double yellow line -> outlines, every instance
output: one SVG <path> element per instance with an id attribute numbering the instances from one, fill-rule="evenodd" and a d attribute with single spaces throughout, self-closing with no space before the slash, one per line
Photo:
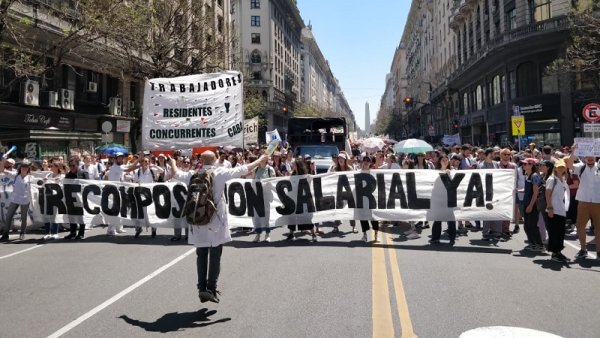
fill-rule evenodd
<path id="1" fill-rule="evenodd" d="M 372 250 L 372 308 L 373 338 L 388 337 L 396 337 L 394 330 L 392 315 L 392 299 L 389 291 L 385 252 L 388 252 L 391 269 L 392 279 L 392 284 L 394 291 L 395 301 L 398 311 L 401 328 L 401 338 L 416 338 L 411 321 L 400 271 L 398 266 L 396 252 L 394 248 L 386 250 L 385 244 L 392 241 L 389 234 L 381 231 L 380 235 L 383 241 L 384 246 L 374 246 Z"/>

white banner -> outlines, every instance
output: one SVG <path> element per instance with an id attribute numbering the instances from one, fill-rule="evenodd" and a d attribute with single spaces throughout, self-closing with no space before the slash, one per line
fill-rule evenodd
<path id="1" fill-rule="evenodd" d="M 334 220 L 397 220 L 402 221 L 433 220 L 512 220 L 515 170 L 478 170 L 442 172 L 431 170 L 377 170 L 369 172 L 347 172 L 265 179 L 259 181 L 240 179 L 227 181 L 226 198 L 229 226 L 247 226 L 251 224 L 267 224 L 274 226 L 327 222 Z M 180 183 L 135 184 L 131 183 L 83 180 L 65 180 L 63 184 L 32 184 L 32 207 L 34 219 L 44 222 L 97 224 L 148 225 L 156 227 L 180 227 L 186 223 L 179 218 L 187 194 L 186 186 Z"/>
<path id="2" fill-rule="evenodd" d="M 258 117 L 255 117 L 251 119 L 246 119 L 244 122 L 244 138 L 245 144 L 258 144 L 258 135 L 259 121 Z"/>
<path id="3" fill-rule="evenodd" d="M 444 135 L 442 141 L 443 144 L 451 146 L 456 144 L 457 145 L 461 144 L 460 134 L 456 133 L 458 134 L 448 135 Z"/>
<path id="4" fill-rule="evenodd" d="M 600 138 L 595 139 L 593 138 L 575 138 L 574 140 L 577 147 L 575 153 L 576 156 L 596 156 L 594 157 L 600 156 Z"/>
<path id="5" fill-rule="evenodd" d="M 147 80 L 145 84 L 142 125 L 142 142 L 144 150 L 173 150 L 206 146 L 225 146 L 229 145 L 241 147 L 243 143 L 243 86 L 241 73 L 234 71 L 228 71 L 220 73 L 191 75 L 174 78 L 159 78 Z"/>

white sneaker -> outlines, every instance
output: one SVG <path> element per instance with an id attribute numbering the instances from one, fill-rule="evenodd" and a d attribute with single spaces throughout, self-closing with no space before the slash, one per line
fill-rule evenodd
<path id="1" fill-rule="evenodd" d="M 126 233 L 127 231 L 125 229 L 121 228 L 119 229 L 118 230 L 117 228 L 116 233 L 122 234 L 120 233 Z"/>
<path id="2" fill-rule="evenodd" d="M 112 230 L 114 231 L 107 231 L 107 235 L 110 236 L 116 236 L 116 231 Z"/>
<path id="3" fill-rule="evenodd" d="M 368 238 L 367 233 L 364 233 L 362 237 L 362 240 L 366 243 L 368 243 Z"/>
<path id="4" fill-rule="evenodd" d="M 270 237 L 271 236 L 267 235 L 264 240 L 264 242 L 270 242 L 271 240 L 270 241 Z"/>
<path id="5" fill-rule="evenodd" d="M 254 239 L 254 240 L 252 241 L 256 243 L 260 241 L 260 234 L 257 234 Z"/>
<path id="6" fill-rule="evenodd" d="M 44 238 L 42 238 L 43 240 L 47 240 L 51 239 L 51 235 L 49 234 L 46 235 L 42 237 Z"/>
<path id="7" fill-rule="evenodd" d="M 59 239 L 59 235 L 58 234 L 54 234 L 50 236 L 50 239 Z"/>
<path id="8" fill-rule="evenodd" d="M 415 232 L 413 232 L 409 234 L 405 237 L 408 239 L 416 239 L 420 238 L 420 235 L 417 233 Z"/>

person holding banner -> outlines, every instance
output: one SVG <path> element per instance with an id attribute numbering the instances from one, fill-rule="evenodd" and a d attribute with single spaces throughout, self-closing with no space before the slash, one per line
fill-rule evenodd
<path id="1" fill-rule="evenodd" d="M 129 166 L 123 164 L 125 157 L 123 153 L 117 152 L 114 157 L 111 165 L 107 169 L 103 177 L 104 180 L 111 181 L 120 182 L 124 180 L 124 175 L 125 171 Z M 118 226 L 109 224 L 107 228 L 107 236 L 114 236 L 118 233 L 127 233 L 123 226 Z"/>
<path id="2" fill-rule="evenodd" d="M 79 157 L 73 157 L 68 160 L 69 172 L 65 174 L 65 179 L 89 179 L 89 175 L 87 171 L 80 170 Z M 70 234 L 64 237 L 64 239 L 75 239 L 79 240 L 84 239 L 85 233 L 85 224 L 81 223 L 81 224 L 70 223 Z M 79 230 L 77 231 L 78 226 Z"/>
<path id="3" fill-rule="evenodd" d="M 157 182 L 159 175 L 164 174 L 164 170 L 162 168 L 154 166 L 154 171 L 150 166 L 150 160 L 149 156 L 145 156 L 141 153 L 138 158 L 133 162 L 127 172 L 133 168 L 138 167 L 137 169 L 134 169 L 133 180 L 136 183 L 153 183 Z M 136 226 L 134 238 L 138 238 L 142 231 L 142 226 Z M 154 238 L 156 237 L 157 228 L 153 227 L 151 229 L 151 237 Z M 143 220 L 146 222 L 146 230 L 149 226 L 147 218 Z M 139 158 L 141 158 L 141 165 L 138 166 Z"/>
<path id="4" fill-rule="evenodd" d="M 196 262 L 198 279 L 197 287 L 199 292 L 199 297 L 201 302 L 209 301 L 219 303 L 219 297 L 220 293 L 217 289 L 217 284 L 220 273 L 223 244 L 232 241 L 231 234 L 227 220 L 227 212 L 224 197 L 226 182 L 231 179 L 235 178 L 239 178 L 258 167 L 261 164 L 266 163 L 268 159 L 268 155 L 263 155 L 256 161 L 246 165 L 242 165 L 235 168 L 228 168 L 220 167 L 215 165 L 217 161 L 215 153 L 211 151 L 204 151 L 201 156 L 204 169 L 212 169 L 213 181 L 213 194 L 216 210 L 210 222 L 206 225 L 199 226 L 189 225 L 189 229 L 190 235 L 188 239 L 188 243 L 196 247 L 197 258 Z"/>
<path id="5" fill-rule="evenodd" d="M 277 177 L 275 169 L 267 163 L 260 163 L 258 167 L 254 170 L 253 170 L 251 175 L 247 178 L 259 180 Z M 265 231 L 265 235 L 264 242 L 270 242 L 270 229 L 267 223 L 266 227 L 255 217 L 253 220 L 256 235 L 253 241 L 254 243 L 260 242 L 260 236 L 263 231 Z M 256 157 L 252 156 L 249 160 L 252 162 L 256 161 Z"/>
<path id="6" fill-rule="evenodd" d="M 191 159 L 186 158 L 181 162 L 182 168 L 180 169 L 177 165 L 176 159 L 172 157 L 168 157 L 168 164 L 169 172 L 168 176 L 170 177 L 169 181 L 182 182 L 180 183 L 188 184 L 191 178 L 195 171 L 191 169 Z M 175 242 L 182 240 L 182 224 L 177 223 L 173 225 L 174 229 L 174 236 L 170 240 Z M 187 240 L 189 234 L 189 230 L 186 226 L 185 231 L 185 239 Z M 181 219 L 177 219 L 178 222 L 183 219 L 179 218 Z"/>
<path id="7" fill-rule="evenodd" d="M 317 238 L 315 229 L 314 224 L 310 223 L 308 224 L 288 225 L 289 232 L 286 238 L 286 241 L 293 241 L 295 237 L 294 238 L 294 233 L 297 227 L 299 231 L 309 231 L 312 237 L 311 242 L 317 242 Z M 298 156 L 298 158 L 293 162 L 292 167 L 291 176 L 301 175 L 305 175 L 310 174 L 309 163 L 302 158 L 302 156 Z M 304 157 L 307 158 L 308 155 Z M 310 160 L 310 157 L 307 159 Z"/>
<path id="8" fill-rule="evenodd" d="M 344 151 L 340 152 L 335 160 L 335 163 L 329 168 L 328 172 L 334 172 L 353 171 L 353 168 L 349 164 L 349 158 L 348 154 Z M 334 228 L 332 232 L 339 233 L 339 226 L 341 223 L 341 221 L 337 220 L 334 223 Z M 356 220 L 350 220 L 350 224 L 352 228 L 352 233 L 357 233 L 356 226 Z"/>
<path id="9" fill-rule="evenodd" d="M 361 164 L 361 168 L 360 172 L 366 173 L 370 172 L 371 167 L 376 161 L 375 159 L 368 156 L 364 156 Z M 365 220 L 361 220 L 360 222 L 363 235 L 362 240 L 366 243 L 368 243 L 368 232 L 370 228 L 369 225 L 369 221 Z M 374 231 L 374 238 L 373 242 L 379 243 L 378 235 L 379 227 L 379 221 L 370 221 L 372 227 Z"/>
<path id="10" fill-rule="evenodd" d="M 64 180 L 63 165 L 57 160 L 55 160 L 50 167 L 51 171 L 44 180 L 44 182 L 60 183 Z M 41 239 L 45 240 L 54 239 L 59 239 L 58 230 L 58 223 L 46 223 L 47 229 L 47 234 Z"/>
<path id="11" fill-rule="evenodd" d="M 435 165 L 435 169 L 450 174 L 450 169 L 449 160 L 446 154 L 441 154 L 437 161 Z M 431 244 L 439 244 L 441 235 L 441 221 L 434 221 L 432 227 L 432 233 L 431 240 L 428 242 Z M 447 221 L 448 230 L 447 232 L 449 239 L 449 243 L 452 247 L 455 243 L 456 235 L 456 221 Z M 437 202 L 439 206 L 443 208 L 447 206 L 447 197 L 442 194 L 438 194 L 441 196 L 435 196 L 436 198 L 432 198 L 432 207 L 436 207 L 433 204 Z M 452 217 L 454 215 L 448 215 Z"/>
<path id="12" fill-rule="evenodd" d="M 21 226 L 19 239 L 24 241 L 27 222 L 28 211 L 31 199 L 30 187 L 31 181 L 31 177 L 30 173 L 32 164 L 28 159 L 24 159 L 19 166 L 17 175 L 12 175 L 8 173 L 12 177 L 13 183 L 13 192 L 10 196 L 10 203 L 8 207 L 4 225 L 4 233 L 0 239 L 5 241 L 9 240 L 9 234 L 13 224 L 13 218 L 17 208 L 20 208 L 21 222 Z M 5 170 L 7 159 L 3 159 L 0 163 L 0 174 L 5 172 Z"/>

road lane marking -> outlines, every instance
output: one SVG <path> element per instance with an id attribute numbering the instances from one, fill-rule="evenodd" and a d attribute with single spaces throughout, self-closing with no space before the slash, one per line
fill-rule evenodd
<path id="1" fill-rule="evenodd" d="M 3 259 L 11 257 L 28 251 L 44 246 L 43 244 L 39 245 L 36 245 L 32 247 L 22 250 L 15 252 L 14 253 L 3 256 L 0 257 L 0 260 Z"/>
<path id="2" fill-rule="evenodd" d="M 580 246 L 575 245 L 566 240 L 565 239 L 564 243 L 570 246 L 578 251 L 581 250 Z M 596 259 L 597 257 L 597 256 L 593 254 L 588 252 L 588 256 L 593 259 Z"/>
<path id="3" fill-rule="evenodd" d="M 387 273 L 384 248 L 380 246 L 373 246 L 372 251 L 372 311 L 373 337 L 377 338 L 382 337 L 394 337 L 394 330 L 391 309 L 391 304 L 389 294 Z"/>
<path id="4" fill-rule="evenodd" d="M 396 305 L 398 310 L 401 326 L 402 338 L 418 338 L 414 331 L 410 315 L 399 267 L 396 254 L 396 249 L 391 248 L 388 249 L 389 255 L 396 301 Z M 381 233 L 384 235 L 386 244 L 391 241 L 390 235 L 387 233 Z"/>
<path id="5" fill-rule="evenodd" d="M 127 288 L 91 310 L 64 326 L 60 329 L 48 336 L 48 338 L 56 338 L 63 335 L 93 316 L 117 301 L 158 275 L 196 251 L 196 248 L 193 248 L 183 254 L 167 264 L 161 267 L 153 272 Z"/>

